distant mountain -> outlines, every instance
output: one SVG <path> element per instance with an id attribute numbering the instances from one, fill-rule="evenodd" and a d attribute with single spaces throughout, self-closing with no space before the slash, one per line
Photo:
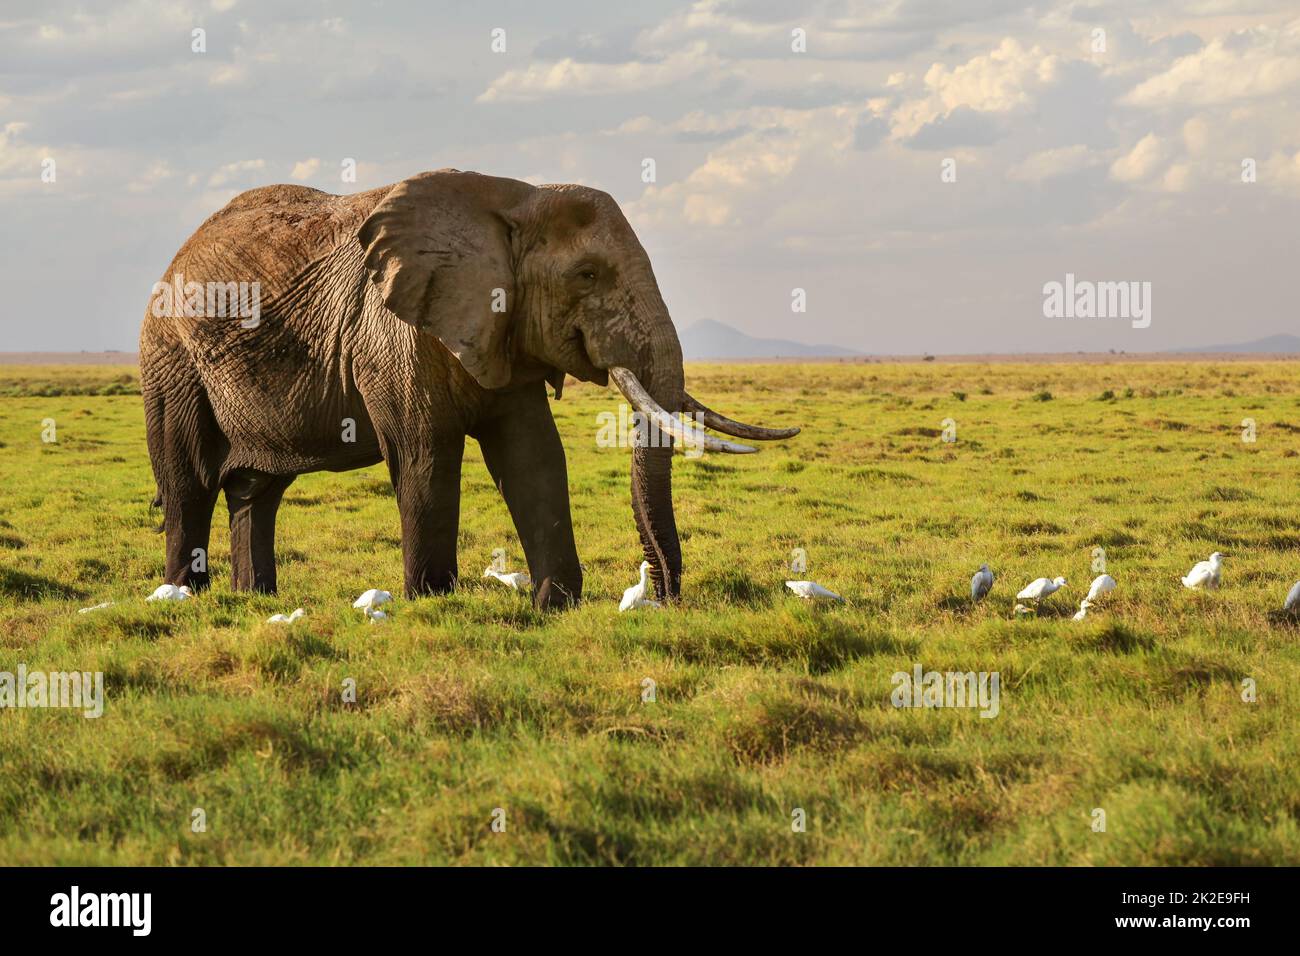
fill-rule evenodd
<path id="1" fill-rule="evenodd" d="M 1277 334 L 1249 342 L 1227 345 L 1221 345 L 1173 350 L 1178 352 L 1199 353 L 1300 353 L 1300 336 L 1288 334 Z"/>
<path id="2" fill-rule="evenodd" d="M 864 354 L 853 350 L 828 344 L 810 344 L 789 340 L 752 337 L 721 322 L 706 319 L 697 322 L 679 334 L 685 359 L 791 358 L 796 357 L 846 357 Z"/>

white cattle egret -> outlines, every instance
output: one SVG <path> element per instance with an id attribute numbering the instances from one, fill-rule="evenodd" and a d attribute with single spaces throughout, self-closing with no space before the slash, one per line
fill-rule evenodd
<path id="1" fill-rule="evenodd" d="M 273 615 L 267 619 L 267 623 L 292 623 L 304 615 L 305 613 L 304 609 L 300 607 L 288 615 L 278 613 Z"/>
<path id="2" fill-rule="evenodd" d="M 1034 580 L 1017 594 L 1017 598 L 1031 600 L 1037 602 L 1046 598 L 1066 585 L 1066 580 L 1063 576 L 1050 579 L 1044 577 Z"/>
<path id="3" fill-rule="evenodd" d="M 1223 577 L 1221 573 L 1223 554 L 1216 551 L 1210 555 L 1209 560 L 1197 563 L 1182 580 L 1185 587 L 1192 589 L 1204 587 L 1210 589 L 1219 589 Z"/>
<path id="4" fill-rule="evenodd" d="M 1094 606 L 1092 601 L 1088 599 L 1084 599 L 1080 604 L 1078 612 L 1073 616 L 1073 620 L 1077 621 L 1084 620 L 1089 609 Z"/>
<path id="5" fill-rule="evenodd" d="M 503 572 L 488 566 L 481 577 L 495 579 L 514 590 L 524 590 L 531 587 L 531 578 L 524 572 Z"/>
<path id="6" fill-rule="evenodd" d="M 983 599 L 990 592 L 995 580 L 994 574 L 986 562 L 973 577 L 971 581 L 971 598 L 974 603 Z"/>
<path id="7" fill-rule="evenodd" d="M 812 581 L 785 581 L 786 587 L 805 600 L 838 602 L 843 603 L 844 599 L 839 595 Z"/>
<path id="8" fill-rule="evenodd" d="M 367 590 L 353 602 L 353 608 L 361 608 L 369 611 L 392 600 L 392 594 L 387 591 L 372 588 Z"/>
<path id="9" fill-rule="evenodd" d="M 112 606 L 114 602 L 104 602 L 93 606 L 79 609 L 78 614 L 84 614 L 92 612 Z"/>
<path id="10" fill-rule="evenodd" d="M 646 607 L 660 608 L 659 602 L 645 597 L 648 583 L 648 573 L 650 566 L 649 561 L 643 561 L 640 566 L 640 575 L 638 583 L 624 591 L 619 607 L 620 612 Z"/>
<path id="11" fill-rule="evenodd" d="M 1300 614 L 1300 581 L 1297 581 L 1290 591 L 1285 601 L 1283 611 L 1294 614 Z"/>
<path id="12" fill-rule="evenodd" d="M 1023 617 L 1033 615 L 1035 610 L 1023 604 L 1017 603 L 1014 608 L 1014 614 L 1018 617 Z"/>
<path id="13" fill-rule="evenodd" d="M 363 609 L 365 615 L 370 623 L 382 622 L 388 619 L 389 615 L 385 611 L 375 609 L 367 606 Z"/>
<path id="14" fill-rule="evenodd" d="M 151 601 L 183 601 L 193 597 L 193 591 L 187 586 L 177 586 L 170 584 L 165 584 L 158 587 L 146 600 Z"/>
<path id="15" fill-rule="evenodd" d="M 1096 601 L 1100 596 L 1116 589 L 1117 583 L 1113 577 L 1107 574 L 1102 574 L 1093 580 L 1085 601 L 1090 603 Z"/>

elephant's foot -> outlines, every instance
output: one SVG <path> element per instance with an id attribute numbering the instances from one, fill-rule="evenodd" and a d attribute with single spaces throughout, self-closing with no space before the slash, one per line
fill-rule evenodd
<path id="1" fill-rule="evenodd" d="M 212 508 L 215 497 L 215 491 L 201 499 L 184 500 L 178 495 L 164 503 L 167 510 L 164 520 L 166 543 L 165 582 L 177 586 L 186 586 L 196 593 L 208 589 L 210 581 L 208 546 Z"/>
<path id="2" fill-rule="evenodd" d="M 261 594 L 273 595 L 277 593 L 278 587 L 275 575 L 273 573 L 268 577 L 258 577 L 245 572 L 232 574 L 232 590 L 237 591 L 243 591 Z"/>
<path id="3" fill-rule="evenodd" d="M 457 582 L 457 574 L 455 569 L 437 572 L 425 571 L 413 573 L 407 572 L 405 580 L 405 595 L 408 599 L 449 594 L 455 590 Z"/>
<path id="4" fill-rule="evenodd" d="M 193 570 L 189 565 L 185 565 L 182 569 L 174 573 L 169 573 L 165 575 L 166 582 L 178 586 L 186 586 L 196 593 L 207 590 L 210 586 L 210 574 L 206 571 L 199 572 Z"/>
<path id="5" fill-rule="evenodd" d="M 577 607 L 581 602 L 582 587 L 581 576 L 575 581 L 562 582 L 558 577 L 547 576 L 535 584 L 534 593 L 534 606 L 540 610 L 565 610 Z"/>

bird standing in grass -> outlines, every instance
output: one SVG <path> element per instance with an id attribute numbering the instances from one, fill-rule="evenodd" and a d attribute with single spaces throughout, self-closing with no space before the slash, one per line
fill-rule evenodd
<path id="1" fill-rule="evenodd" d="M 1072 619 L 1076 621 L 1080 621 L 1085 619 L 1087 615 L 1087 611 L 1094 606 L 1092 601 L 1088 599 L 1084 599 L 1080 604 L 1079 610 L 1075 614 Z"/>
<path id="2" fill-rule="evenodd" d="M 145 601 L 182 601 L 195 597 L 193 592 L 189 586 L 177 586 L 170 584 L 162 584 Z"/>
<path id="3" fill-rule="evenodd" d="M 984 563 L 973 577 L 971 581 L 971 598 L 973 602 L 978 602 L 988 595 L 992 588 L 995 581 L 995 577 L 988 564 Z"/>
<path id="4" fill-rule="evenodd" d="M 267 619 L 267 623 L 293 623 L 305 614 L 304 609 L 300 607 L 288 615 L 278 613 L 271 616 Z"/>
<path id="5" fill-rule="evenodd" d="M 1222 581 L 1222 560 L 1225 555 L 1216 551 L 1210 555 L 1209 560 L 1197 563 L 1182 580 L 1183 585 L 1190 589 L 1198 589 L 1203 587 L 1209 589 L 1218 589 Z"/>
<path id="6" fill-rule="evenodd" d="M 524 590 L 531 587 L 531 580 L 528 574 L 521 572 L 504 572 L 488 566 L 481 577 L 494 579 L 514 590 Z"/>
<path id="7" fill-rule="evenodd" d="M 806 600 L 813 601 L 826 601 L 843 603 L 843 597 L 814 582 L 808 581 L 785 581 L 786 586 L 797 595 Z"/>
<path id="8" fill-rule="evenodd" d="M 1115 579 L 1108 574 L 1102 574 L 1093 580 L 1086 598 L 1084 602 L 1090 604 L 1097 601 L 1101 596 L 1116 589 L 1117 583 Z"/>
<path id="9" fill-rule="evenodd" d="M 1067 584 L 1065 577 L 1050 579 L 1045 577 L 1034 580 L 1017 594 L 1017 599 L 1024 600 L 1032 600 L 1036 602 L 1040 602 Z"/>
<path id="10" fill-rule="evenodd" d="M 354 601 L 353 607 L 365 610 L 368 617 L 373 616 L 369 613 L 379 606 L 392 601 L 392 594 L 388 591 L 372 588 L 366 591 Z"/>
<path id="11" fill-rule="evenodd" d="M 640 566 L 640 575 L 638 583 L 625 590 L 619 606 L 620 612 L 646 607 L 660 608 L 659 602 L 645 597 L 648 584 L 648 573 L 650 566 L 649 561 L 643 561 Z"/>
<path id="12" fill-rule="evenodd" d="M 1290 591 L 1284 603 L 1283 611 L 1288 614 L 1300 616 L 1300 581 L 1297 581 Z"/>

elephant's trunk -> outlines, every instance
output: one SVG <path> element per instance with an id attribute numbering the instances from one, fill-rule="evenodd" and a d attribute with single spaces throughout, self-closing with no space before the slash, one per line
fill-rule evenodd
<path id="1" fill-rule="evenodd" d="M 704 432 L 704 425 L 740 437 L 768 440 L 792 437 L 799 429 L 763 429 L 723 417 L 685 393 L 681 348 L 670 321 L 666 333 L 653 343 L 650 353 L 654 358 L 643 367 L 641 378 L 628 368 L 615 365 L 608 369 L 611 380 L 646 421 L 633 451 L 631 482 L 633 512 L 658 599 L 675 602 L 681 593 L 681 551 L 674 513 L 671 482 L 673 442 L 682 442 L 687 448 L 738 454 L 757 452 L 756 448 L 719 438 Z M 695 417 L 694 423 L 683 419 L 683 410 Z"/>
<path id="2" fill-rule="evenodd" d="M 662 436 L 663 441 L 649 442 L 652 447 L 632 447 L 632 509 L 641 537 L 641 548 L 649 562 L 656 596 L 662 601 L 676 601 L 681 595 L 681 543 L 677 538 L 677 520 L 672 508 L 672 436 Z M 650 376 L 651 395 L 661 408 L 674 412 L 681 409 L 682 396 L 686 392 L 681 363 L 681 346 L 670 320 L 662 341 L 654 342 Z"/>
<path id="3" fill-rule="evenodd" d="M 610 368 L 610 376 L 629 403 L 647 417 L 646 425 L 632 450 L 632 514 L 641 537 L 641 548 L 650 564 L 650 576 L 659 601 L 676 601 L 681 593 L 681 543 L 677 535 L 677 520 L 672 508 L 672 438 L 681 437 L 670 425 L 681 423 L 670 415 L 680 410 L 685 391 L 681 365 L 681 346 L 671 320 L 662 323 L 663 332 L 650 344 L 649 359 L 640 379 L 626 368 Z"/>
<path id="4" fill-rule="evenodd" d="M 672 446 L 662 447 L 636 447 L 633 451 L 631 482 L 632 506 L 645 557 L 650 564 L 650 576 L 654 582 L 657 598 L 662 601 L 676 601 L 680 595 L 681 573 L 681 551 L 674 513 L 671 484 Z"/>

